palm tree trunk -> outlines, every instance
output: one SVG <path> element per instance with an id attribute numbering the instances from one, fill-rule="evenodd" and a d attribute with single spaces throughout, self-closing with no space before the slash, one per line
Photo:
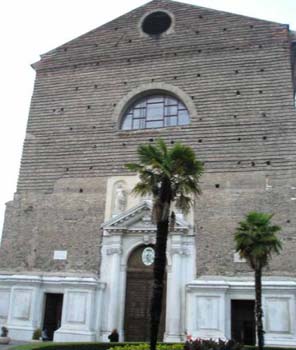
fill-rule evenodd
<path id="1" fill-rule="evenodd" d="M 166 263 L 166 251 L 169 221 L 165 220 L 158 223 L 157 224 L 156 243 L 155 250 L 154 273 L 154 278 L 153 293 L 151 301 L 150 314 L 150 350 L 155 350 L 156 348 L 157 339 L 160 320 L 162 307 L 162 300 L 164 285 L 164 279 Z"/>
<path id="2" fill-rule="evenodd" d="M 255 284 L 256 298 L 255 305 L 256 325 L 257 330 L 258 348 L 259 350 L 263 350 L 264 344 L 264 337 L 263 322 L 262 317 L 263 319 L 262 300 L 262 271 L 259 267 L 259 269 L 255 269 Z"/>

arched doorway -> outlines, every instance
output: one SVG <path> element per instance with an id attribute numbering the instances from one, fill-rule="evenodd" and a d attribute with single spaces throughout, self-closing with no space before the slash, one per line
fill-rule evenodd
<path id="1" fill-rule="evenodd" d="M 150 251 L 145 248 L 153 248 L 153 246 L 143 246 L 137 247 L 131 254 L 128 261 L 127 274 L 126 295 L 124 324 L 125 334 L 125 341 L 148 341 L 150 332 L 149 314 L 150 310 L 150 302 L 153 284 L 153 263 L 149 264 L 149 255 Z M 166 293 L 166 289 L 165 287 L 163 298 L 163 305 L 159 333 L 159 341 L 163 340 L 165 328 Z M 144 254 L 144 260 L 143 257 L 143 252 Z"/>

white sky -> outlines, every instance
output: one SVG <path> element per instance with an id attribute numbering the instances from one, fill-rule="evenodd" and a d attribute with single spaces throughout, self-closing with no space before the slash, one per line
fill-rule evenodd
<path id="1" fill-rule="evenodd" d="M 1 101 L 0 134 L 0 160 L 1 164 L 0 181 L 0 240 L 2 229 L 5 203 L 11 200 L 15 191 L 19 169 L 21 155 L 35 74 L 30 64 L 39 60 L 39 55 L 48 51 L 131 10 L 147 2 L 143 0 L 110 0 L 106 1 L 98 0 L 0 0 L 0 43 L 1 47 L 0 62 L 0 97 Z M 183 2 L 273 21 L 288 24 L 292 30 L 296 30 L 296 0 L 184 0 Z"/>

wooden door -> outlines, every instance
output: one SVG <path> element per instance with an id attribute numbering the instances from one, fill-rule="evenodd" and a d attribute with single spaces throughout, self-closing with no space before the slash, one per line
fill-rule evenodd
<path id="1" fill-rule="evenodd" d="M 149 318 L 150 320 L 150 301 L 152 293 L 153 283 L 153 264 L 148 266 L 143 263 L 142 256 L 144 249 L 148 246 L 141 246 L 134 251 L 131 255 L 128 262 L 126 294 L 125 313 L 125 341 L 149 341 L 150 327 Z M 165 303 L 166 297 L 166 288 L 165 290 L 163 300 L 163 304 L 159 334 L 159 341 L 162 341 L 165 329 L 165 311 L 166 307 Z"/>

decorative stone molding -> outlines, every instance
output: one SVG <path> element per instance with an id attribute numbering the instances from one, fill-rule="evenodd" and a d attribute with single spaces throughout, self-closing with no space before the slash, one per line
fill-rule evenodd
<path id="1" fill-rule="evenodd" d="M 155 236 L 154 236 L 151 234 L 144 234 L 143 236 L 143 240 L 144 244 L 148 245 L 151 244 L 155 244 L 156 240 Z"/>
<path id="2" fill-rule="evenodd" d="M 31 286 L 36 286 L 43 285 L 48 286 L 52 285 L 57 286 L 70 286 L 79 284 L 82 287 L 90 287 L 103 289 L 105 288 L 104 283 L 100 282 L 97 278 L 93 277 L 56 276 L 28 275 L 0 275 L 0 280 L 1 284 L 8 286 L 20 285 Z"/>
<path id="3" fill-rule="evenodd" d="M 190 252 L 189 249 L 184 247 L 179 247 L 181 248 L 172 248 L 170 251 L 171 255 L 175 255 L 175 254 L 188 256 L 189 254 L 190 256 Z"/>
<path id="4" fill-rule="evenodd" d="M 109 220 L 105 223 L 102 226 L 105 236 L 115 234 L 123 235 L 127 233 L 140 233 L 144 234 L 156 232 L 156 226 L 151 220 L 152 202 L 149 200 L 145 200 L 141 202 L 141 203 L 119 215 Z M 183 220 L 176 218 L 175 231 L 171 234 L 180 233 L 187 233 L 189 229 L 188 223 Z"/>
<path id="5" fill-rule="evenodd" d="M 108 255 L 112 255 L 116 254 L 121 255 L 122 253 L 122 249 L 120 248 L 109 248 L 106 250 L 106 254 Z"/>

